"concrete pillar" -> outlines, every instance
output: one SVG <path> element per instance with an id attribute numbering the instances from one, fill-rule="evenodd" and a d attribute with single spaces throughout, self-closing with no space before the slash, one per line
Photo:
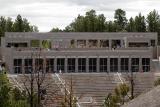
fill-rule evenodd
<path id="1" fill-rule="evenodd" d="M 112 40 L 109 40 L 109 49 L 112 49 Z"/>
<path id="2" fill-rule="evenodd" d="M 129 71 L 127 72 L 131 72 L 131 57 L 129 57 L 129 62 L 128 67 L 129 65 L 128 69 Z"/>
<path id="3" fill-rule="evenodd" d="M 41 59 L 43 60 L 43 72 L 46 72 L 46 58 Z"/>
<path id="4" fill-rule="evenodd" d="M 89 48 L 89 40 L 86 40 L 86 48 Z"/>
<path id="5" fill-rule="evenodd" d="M 122 39 L 120 40 L 121 44 L 120 42 L 121 48 L 122 48 L 126 47 L 124 45 L 124 40 Z"/>
<path id="6" fill-rule="evenodd" d="M 74 42 L 74 48 L 77 48 L 77 40 L 74 40 L 75 44 Z"/>
<path id="7" fill-rule="evenodd" d="M 152 72 L 156 70 L 153 69 L 154 67 L 151 57 L 150 59 L 150 69 L 149 67 L 150 71 L 148 72 Z"/>
<path id="8" fill-rule="evenodd" d="M 107 71 L 110 72 L 110 57 L 108 57 L 107 60 Z"/>
<path id="9" fill-rule="evenodd" d="M 57 72 L 57 58 L 55 58 L 54 61 L 54 72 L 58 73 Z"/>
<path id="10" fill-rule="evenodd" d="M 142 58 L 140 56 L 139 61 L 139 72 L 142 72 L 143 71 L 142 66 Z"/>
<path id="11" fill-rule="evenodd" d="M 75 72 L 78 73 L 78 58 L 76 56 L 75 61 Z"/>
<path id="12" fill-rule="evenodd" d="M 22 74 L 25 74 L 25 67 L 24 60 L 26 59 L 22 59 Z"/>
<path id="13" fill-rule="evenodd" d="M 97 72 L 100 72 L 100 59 L 101 58 L 97 57 Z"/>
<path id="14" fill-rule="evenodd" d="M 100 47 L 100 40 L 96 40 L 98 41 L 97 46 L 99 49 Z"/>
<path id="15" fill-rule="evenodd" d="M 66 56 L 65 61 L 65 65 L 64 72 L 67 73 L 68 72 L 67 68 L 68 62 L 68 58 Z"/>
<path id="16" fill-rule="evenodd" d="M 118 72 L 121 72 L 121 59 L 122 58 L 118 57 Z"/>
<path id="17" fill-rule="evenodd" d="M 32 63 L 33 71 L 31 72 L 34 72 L 36 68 L 35 67 L 35 58 L 32 58 Z"/>
<path id="18" fill-rule="evenodd" d="M 87 56 L 86 61 L 86 72 L 89 72 L 89 58 Z"/>

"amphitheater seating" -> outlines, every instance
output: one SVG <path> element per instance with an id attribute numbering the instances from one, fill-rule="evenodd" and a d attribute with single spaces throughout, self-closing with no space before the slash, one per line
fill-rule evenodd
<path id="1" fill-rule="evenodd" d="M 46 96 L 45 94 L 45 98 L 42 102 L 45 106 L 46 107 L 61 107 L 60 104 L 61 106 L 62 97 L 63 97 L 61 93 L 59 88 L 55 82 L 53 78 L 50 74 L 46 74 L 45 77 L 43 84 L 42 82 L 42 86 L 43 88 L 41 89 L 45 89 L 47 92 Z M 21 89 L 20 87 L 22 87 L 24 90 L 26 85 L 29 90 L 30 88 L 29 89 L 30 85 L 29 78 L 30 77 L 29 75 L 25 75 L 21 74 L 23 75 L 10 75 L 8 76 L 11 84 L 13 84 L 14 87 L 17 87 Z M 37 92 L 37 84 L 35 79 L 34 84 L 34 91 Z"/>
<path id="2" fill-rule="evenodd" d="M 114 76 L 113 74 L 103 73 L 85 73 L 80 73 L 76 74 L 77 73 L 73 74 L 62 74 L 61 76 L 66 82 L 69 90 L 71 86 L 70 85 L 72 80 L 73 92 L 73 93 L 78 97 L 80 105 L 82 105 L 82 107 L 89 107 L 89 105 L 92 106 L 94 105 L 94 107 L 100 107 L 103 103 L 105 96 L 107 96 L 108 93 L 112 93 L 117 85 L 117 83 L 114 78 Z M 88 103 L 87 101 L 83 101 L 83 99 L 88 100 Z"/>
<path id="3" fill-rule="evenodd" d="M 141 94 L 142 93 L 144 93 L 148 91 L 153 88 L 154 84 L 154 82 L 155 78 L 154 73 L 150 72 L 144 72 L 142 73 L 133 73 L 134 88 L 134 95 L 137 96 Z M 123 79 L 124 77 L 126 81 L 129 85 L 130 84 L 130 80 L 131 74 L 129 73 L 123 73 Z"/>
<path id="4" fill-rule="evenodd" d="M 108 93 L 112 93 L 117 85 L 120 83 L 122 83 L 122 81 L 128 84 L 130 83 L 129 73 L 123 73 L 118 76 L 117 73 L 65 73 L 63 74 L 58 74 L 59 76 L 62 81 L 60 81 L 57 77 L 56 74 L 47 74 L 44 82 L 44 86 L 46 89 L 48 93 L 47 94 L 47 95 L 49 99 L 46 100 L 46 107 L 59 107 L 62 100 L 62 98 L 64 94 L 62 88 L 64 88 L 64 86 L 62 83 L 63 80 L 64 84 L 65 82 L 65 88 L 71 92 L 71 82 L 72 84 L 73 91 L 74 96 L 76 96 L 78 100 L 78 105 L 79 103 L 80 107 L 100 107 L 103 103 L 104 99 L 107 95 Z M 149 73 L 145 72 L 147 73 L 133 73 L 134 80 L 135 86 L 134 91 L 134 95 L 138 95 L 149 90 L 153 87 L 153 82 L 155 77 L 154 73 Z M 11 83 L 14 84 L 15 84 L 15 86 L 21 87 L 23 86 L 23 82 L 26 81 L 26 75 L 18 75 L 16 76 L 10 77 Z M 54 94 L 52 93 L 56 90 L 58 94 Z M 26 84 L 29 88 L 29 82 L 26 82 Z M 46 87 L 45 86 L 49 85 L 50 86 Z M 57 97 L 58 97 L 58 99 L 54 99 Z M 14 78 L 14 79 L 11 78 L 15 77 Z M 37 84 L 35 83 L 34 83 L 35 85 Z"/>
<path id="5" fill-rule="evenodd" d="M 73 89 L 73 91 L 76 96 L 79 97 L 80 100 L 84 98 L 92 98 L 92 101 L 94 102 L 88 103 L 83 103 L 83 100 L 81 103 L 82 106 L 88 107 L 89 103 L 91 105 L 93 105 L 98 107 L 103 104 L 104 99 L 107 94 L 114 91 L 115 87 L 120 83 L 121 83 L 121 80 L 117 81 L 117 76 L 116 78 L 115 73 L 109 73 L 111 74 L 103 73 L 93 73 L 95 74 L 89 73 L 82 74 L 78 73 L 80 74 L 62 74 L 61 76 L 67 83 L 69 87 L 72 79 Z M 153 88 L 154 76 L 154 74 L 152 73 L 133 73 L 134 85 L 134 95 L 136 96 L 142 93 L 144 93 Z M 121 74 L 121 76 L 122 80 L 126 80 L 124 82 L 130 85 L 129 74 L 125 73 Z M 87 106 L 84 105 L 88 104 L 87 105 Z"/>

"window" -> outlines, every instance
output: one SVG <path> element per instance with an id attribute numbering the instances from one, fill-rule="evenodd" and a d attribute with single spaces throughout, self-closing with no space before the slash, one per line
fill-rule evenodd
<path id="1" fill-rule="evenodd" d="M 75 72 L 75 58 L 68 58 L 68 64 L 67 68 L 68 72 Z"/>
<path id="2" fill-rule="evenodd" d="M 146 42 L 130 42 L 129 45 L 129 47 L 148 47 L 148 43 Z"/>
<path id="3" fill-rule="evenodd" d="M 54 59 L 46 59 L 46 72 L 54 72 Z"/>
<path id="4" fill-rule="evenodd" d="M 155 44 L 155 40 L 151 40 L 151 46 L 153 46 L 154 48 Z"/>
<path id="5" fill-rule="evenodd" d="M 129 59 L 127 58 L 121 58 L 121 72 L 130 72 L 128 71 L 129 69 L 128 70 L 129 63 Z"/>
<path id="6" fill-rule="evenodd" d="M 35 71 L 38 72 L 43 72 L 44 68 L 43 70 L 43 59 L 35 59 Z"/>
<path id="7" fill-rule="evenodd" d="M 142 58 L 142 66 L 143 72 L 149 72 L 150 70 L 150 58 Z"/>
<path id="8" fill-rule="evenodd" d="M 100 58 L 100 72 L 107 72 L 107 58 Z"/>
<path id="9" fill-rule="evenodd" d="M 61 72 L 59 71 L 64 72 L 65 68 L 65 58 L 58 58 L 57 61 L 57 71 L 59 72 Z"/>
<path id="10" fill-rule="evenodd" d="M 70 46 L 71 48 L 75 48 L 75 40 L 71 40 L 70 42 Z"/>
<path id="11" fill-rule="evenodd" d="M 100 40 L 100 47 L 109 47 L 109 40 Z"/>
<path id="12" fill-rule="evenodd" d="M 98 41 L 96 40 L 89 40 L 88 42 L 88 46 L 92 48 L 93 46 L 93 48 L 98 46 Z"/>
<path id="13" fill-rule="evenodd" d="M 121 46 L 121 40 L 112 40 L 112 42 L 111 47 L 115 49 L 118 48 L 122 47 Z"/>
<path id="14" fill-rule="evenodd" d="M 89 72 L 96 72 L 97 70 L 97 59 L 95 58 L 89 58 Z"/>
<path id="15" fill-rule="evenodd" d="M 86 72 L 86 59 L 84 58 L 78 58 L 78 72 Z"/>
<path id="16" fill-rule="evenodd" d="M 139 70 L 139 58 L 132 58 L 131 61 L 131 71 L 134 72 L 138 72 Z"/>
<path id="17" fill-rule="evenodd" d="M 32 40 L 30 41 L 31 47 L 40 47 L 40 40 Z"/>
<path id="18" fill-rule="evenodd" d="M 118 72 L 118 58 L 110 58 L 110 71 L 113 72 Z"/>
<path id="19" fill-rule="evenodd" d="M 51 48 L 51 41 L 49 40 L 43 40 L 42 43 L 42 48 L 52 49 Z"/>
<path id="20" fill-rule="evenodd" d="M 77 47 L 80 48 L 85 48 L 86 46 L 86 40 L 77 40 Z"/>
<path id="21" fill-rule="evenodd" d="M 24 60 L 25 62 L 25 73 L 31 73 L 33 69 L 32 66 L 32 59 L 26 59 Z"/>
<path id="22" fill-rule="evenodd" d="M 9 43 L 8 42 L 7 47 L 17 47 L 15 48 L 22 47 L 27 47 L 29 45 L 26 43 Z"/>
<path id="23" fill-rule="evenodd" d="M 22 59 L 14 59 L 14 73 L 22 73 Z"/>

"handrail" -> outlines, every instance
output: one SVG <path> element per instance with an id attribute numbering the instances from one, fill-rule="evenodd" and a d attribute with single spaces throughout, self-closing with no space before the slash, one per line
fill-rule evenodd
<path id="1" fill-rule="evenodd" d="M 66 88 L 65 83 L 60 77 L 59 74 L 55 73 L 56 76 L 60 82 L 67 91 L 70 95 L 70 91 Z"/>
<path id="2" fill-rule="evenodd" d="M 60 78 L 59 74 L 55 73 L 56 76 L 60 82 L 69 94 L 70 94 L 70 92 L 65 85 L 65 84 L 64 80 Z M 80 107 L 80 105 L 78 101 L 78 99 L 76 103 L 78 107 Z"/>
<path id="3" fill-rule="evenodd" d="M 117 71 L 117 75 L 122 84 L 125 82 L 123 81 L 120 73 L 118 72 Z"/>
<path id="4" fill-rule="evenodd" d="M 15 78 L 16 77 L 18 76 L 16 75 L 8 75 L 14 82 L 15 83 L 16 83 L 17 88 L 19 88 L 21 92 L 23 89 L 22 87 Z"/>

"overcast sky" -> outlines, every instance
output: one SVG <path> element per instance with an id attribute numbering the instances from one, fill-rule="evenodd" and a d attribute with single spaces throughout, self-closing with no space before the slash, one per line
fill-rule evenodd
<path id="1" fill-rule="evenodd" d="M 137 15 L 140 11 L 143 15 L 149 14 L 147 13 L 155 9 L 160 13 L 160 0 L 0 0 L 0 16 L 12 17 L 13 19 L 19 14 L 28 19 L 32 24 L 37 25 L 41 33 L 42 32 L 46 32 L 50 31 L 53 27 L 58 27 L 62 29 L 76 18 L 78 14 L 84 15 L 86 11 L 92 9 L 96 10 L 97 14 L 103 13 L 107 19 L 108 20 L 113 19 L 114 11 L 118 8 L 120 8 L 126 11 L 127 18 Z"/>

